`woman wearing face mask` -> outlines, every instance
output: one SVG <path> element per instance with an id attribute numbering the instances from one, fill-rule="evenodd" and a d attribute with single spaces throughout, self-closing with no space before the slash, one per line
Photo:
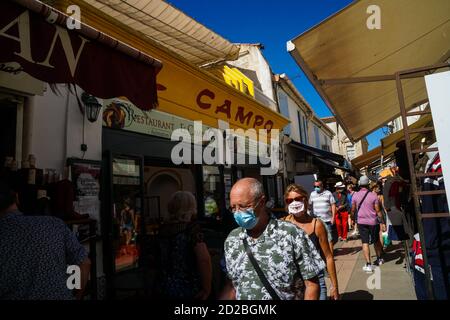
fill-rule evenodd
<path id="1" fill-rule="evenodd" d="M 288 221 L 294 224 L 298 227 L 304 230 L 316 247 L 326 264 L 327 270 L 330 276 L 332 286 L 330 290 L 330 298 L 334 300 L 339 300 L 339 294 L 338 287 L 335 264 L 332 253 L 329 246 L 327 230 L 322 221 L 318 218 L 314 218 L 308 214 L 308 194 L 300 185 L 292 184 L 287 187 L 284 196 L 287 210 L 289 214 L 283 220 Z M 325 282 L 325 275 L 323 271 L 319 278 L 321 292 L 320 293 L 320 300 L 327 300 L 327 290 Z"/>

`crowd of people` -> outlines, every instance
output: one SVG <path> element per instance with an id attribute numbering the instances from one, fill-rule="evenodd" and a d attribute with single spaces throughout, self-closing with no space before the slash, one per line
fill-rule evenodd
<path id="1" fill-rule="evenodd" d="M 226 274 L 226 280 L 219 296 L 212 297 L 211 286 L 213 269 L 210 255 L 201 229 L 197 221 L 197 202 L 192 193 L 183 190 L 174 193 L 169 204 L 170 222 L 161 228 L 156 260 L 159 271 L 156 276 L 154 290 L 157 297 L 169 299 L 208 299 L 285 300 L 300 299 L 315 300 L 340 299 L 339 287 L 334 259 L 334 245 L 339 241 L 347 241 L 350 237 L 359 235 L 366 263 L 363 268 L 366 272 L 373 272 L 373 265 L 381 265 L 383 248 L 380 234 L 386 230 L 380 184 L 371 184 L 366 175 L 359 178 L 359 187 L 337 181 L 334 192 L 327 190 L 322 181 L 314 181 L 314 191 L 308 193 L 303 185 L 292 184 L 287 187 L 284 194 L 286 215 L 278 220 L 267 205 L 262 183 L 253 178 L 244 178 L 237 181 L 230 191 L 230 210 L 238 227 L 231 231 L 225 240 L 223 254 L 223 269 Z M 79 244 L 71 231 L 56 217 L 23 216 L 18 210 L 16 194 L 6 185 L 2 185 L 0 192 L 0 260 L 6 262 L 0 265 L 0 299 L 64 299 L 81 297 L 83 288 L 75 296 L 66 289 L 66 265 L 73 264 L 81 266 L 83 273 L 83 287 L 87 280 L 89 260 L 83 247 Z M 374 245 L 377 258 L 372 265 L 370 251 L 370 244 Z M 331 288 L 327 289 L 325 277 L 330 278 Z"/>

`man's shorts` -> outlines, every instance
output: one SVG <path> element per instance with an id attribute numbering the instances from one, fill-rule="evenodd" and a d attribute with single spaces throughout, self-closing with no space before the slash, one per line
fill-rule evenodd
<path id="1" fill-rule="evenodd" d="M 365 244 L 374 244 L 379 238 L 379 234 L 380 228 L 379 224 L 373 225 L 358 224 L 358 229 L 362 243 Z"/>
<path id="2" fill-rule="evenodd" d="M 334 244 L 338 241 L 338 237 L 336 225 L 332 225 L 331 222 L 324 222 L 324 224 L 327 230 L 328 240 L 329 242 L 333 242 Z"/>

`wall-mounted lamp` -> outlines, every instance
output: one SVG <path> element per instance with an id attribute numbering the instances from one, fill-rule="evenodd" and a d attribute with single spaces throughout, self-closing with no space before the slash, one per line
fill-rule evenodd
<path id="1" fill-rule="evenodd" d="M 85 92 L 83 92 L 81 96 L 81 99 L 84 105 L 84 111 L 88 120 L 93 123 L 97 121 L 98 117 L 100 111 L 102 106 L 99 102 L 94 96 L 89 94 Z"/>

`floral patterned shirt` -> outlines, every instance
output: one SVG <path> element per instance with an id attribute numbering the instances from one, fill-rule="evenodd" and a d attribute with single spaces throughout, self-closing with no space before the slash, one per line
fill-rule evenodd
<path id="1" fill-rule="evenodd" d="M 237 300 L 268 300 L 272 299 L 270 295 L 259 278 L 246 253 L 242 240 L 246 238 L 254 256 L 269 282 L 282 300 L 294 300 L 302 297 L 303 280 L 307 280 L 315 277 L 325 268 L 325 264 L 317 250 L 304 231 L 289 222 L 277 220 L 272 217 L 263 233 L 256 239 L 251 238 L 243 228 L 236 228 L 230 233 L 225 242 L 225 252 L 226 266 L 228 277 L 232 280 Z"/>

